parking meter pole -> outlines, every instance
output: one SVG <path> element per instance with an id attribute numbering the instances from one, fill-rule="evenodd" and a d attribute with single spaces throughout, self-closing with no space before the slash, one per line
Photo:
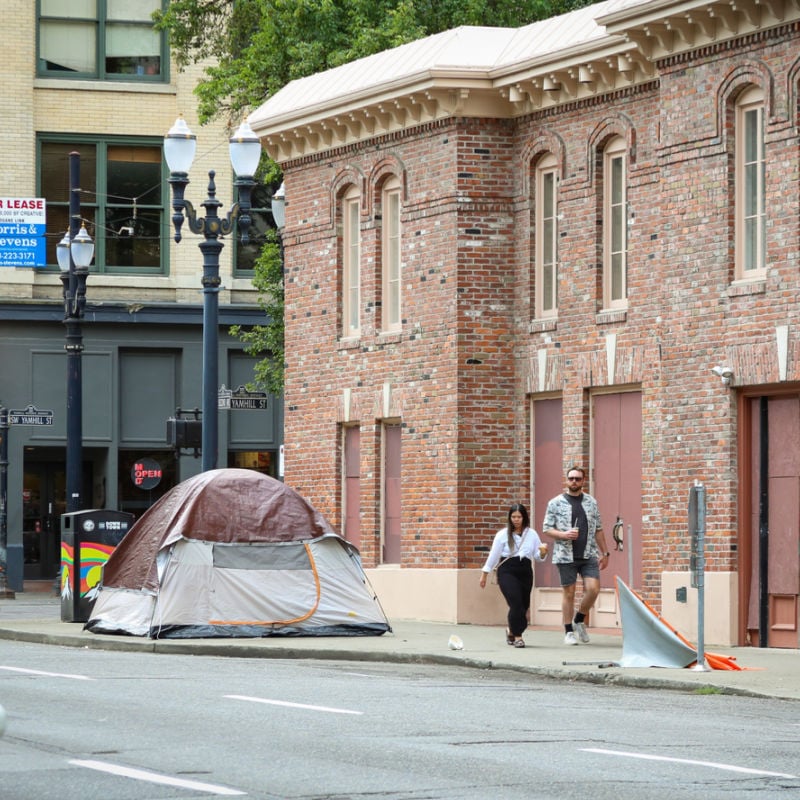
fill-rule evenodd
<path id="1" fill-rule="evenodd" d="M 693 489 L 696 514 L 692 515 L 696 521 L 696 529 L 693 533 L 693 540 L 695 551 L 695 577 L 698 594 L 698 626 L 697 649 L 697 660 L 692 669 L 696 671 L 710 671 L 706 662 L 704 648 L 704 542 L 706 526 L 706 496 L 705 487 L 701 484 L 696 484 Z"/>
<path id="2" fill-rule="evenodd" d="M 15 593 L 8 587 L 7 572 L 7 557 L 8 526 L 7 507 L 8 485 L 8 437 L 10 428 L 7 408 L 0 405 L 0 598 L 15 599 Z"/>

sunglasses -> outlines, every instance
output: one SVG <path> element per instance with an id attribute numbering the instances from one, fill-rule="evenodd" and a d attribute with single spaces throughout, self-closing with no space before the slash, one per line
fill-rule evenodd
<path id="1" fill-rule="evenodd" d="M 575 477 L 576 476 L 570 476 L 566 479 L 569 481 L 582 481 L 584 477 L 579 476 Z"/>

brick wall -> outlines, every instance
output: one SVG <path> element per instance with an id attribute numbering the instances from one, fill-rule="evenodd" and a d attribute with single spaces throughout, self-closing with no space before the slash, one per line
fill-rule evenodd
<path id="1" fill-rule="evenodd" d="M 509 501 L 530 498 L 528 401 L 532 396 L 562 395 L 565 463 L 590 463 L 590 393 L 632 387 L 642 391 L 642 546 L 645 595 L 658 605 L 662 572 L 688 569 L 687 499 L 690 486 L 697 479 L 709 486 L 708 570 L 737 570 L 737 407 L 734 393 L 724 388 L 710 368 L 727 361 L 735 367 L 736 386 L 752 391 L 778 382 L 775 326 L 795 328 L 798 256 L 797 26 L 788 26 L 660 63 L 660 81 L 515 120 L 446 120 L 284 165 L 287 185 L 287 310 L 286 479 L 339 525 L 341 520 L 337 424 L 356 421 L 362 425 L 362 546 L 367 564 L 376 564 L 380 513 L 379 421 L 387 415 L 403 423 L 403 566 L 477 567 L 485 556 L 477 550 L 502 523 Z M 768 277 L 758 285 L 733 285 L 733 194 L 731 109 L 737 91 L 752 82 L 767 91 Z M 559 315 L 556 324 L 532 320 L 530 181 L 534 160 L 547 149 L 564 165 L 559 190 L 560 232 Z M 403 335 L 380 336 L 371 321 L 380 238 L 370 199 L 377 166 L 389 159 L 403 178 Z M 601 315 L 602 149 L 611 136 L 622 136 L 628 144 L 628 311 Z M 335 198 L 337 179 L 349 173 L 365 194 L 363 228 L 363 331 L 358 342 L 339 340 Z M 786 383 L 800 379 L 791 346 Z M 608 373 L 608 337 L 616 346 L 613 375 Z"/>

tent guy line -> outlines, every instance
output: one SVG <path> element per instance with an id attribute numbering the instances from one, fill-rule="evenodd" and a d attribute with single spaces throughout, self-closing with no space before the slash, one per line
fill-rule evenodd
<path id="1" fill-rule="evenodd" d="M 296 703 L 249 696 L 235 695 L 224 695 L 225 698 L 279 706 L 299 709 L 333 713 L 356 715 L 362 715 L 365 713 L 360 711 Z"/>

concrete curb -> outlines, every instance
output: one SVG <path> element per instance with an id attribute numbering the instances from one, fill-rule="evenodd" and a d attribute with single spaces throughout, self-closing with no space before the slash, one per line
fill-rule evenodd
<path id="1" fill-rule="evenodd" d="M 163 655 L 200 655 L 204 656 L 295 660 L 300 659 L 360 662 L 457 666 L 481 670 L 505 670 L 560 682 L 577 682 L 638 689 L 665 690 L 699 694 L 720 694 L 769 699 L 775 695 L 743 687 L 720 685 L 711 681 L 703 682 L 645 676 L 595 667 L 581 670 L 522 664 L 487 658 L 475 658 L 460 651 L 437 654 L 424 652 L 403 652 L 392 650 L 353 649 L 329 644 L 324 647 L 305 646 L 299 647 L 273 641 L 264 647 L 264 640 L 156 640 L 98 634 L 62 632 L 53 633 L 13 627 L 0 629 L 0 639 L 57 646 L 123 652 L 139 652 Z"/>

